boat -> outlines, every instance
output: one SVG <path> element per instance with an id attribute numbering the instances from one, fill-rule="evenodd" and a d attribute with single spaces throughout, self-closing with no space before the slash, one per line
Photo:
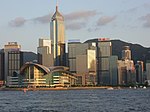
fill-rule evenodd
<path id="1" fill-rule="evenodd" d="M 143 89 L 146 89 L 146 86 L 143 86 Z"/>
<path id="2" fill-rule="evenodd" d="M 109 88 L 106 89 L 108 90 L 114 90 L 114 88 L 113 87 L 109 87 Z"/>
<path id="3" fill-rule="evenodd" d="M 25 88 L 24 87 L 23 91 L 25 94 L 27 90 L 28 92 L 28 90 L 29 89 Z"/>

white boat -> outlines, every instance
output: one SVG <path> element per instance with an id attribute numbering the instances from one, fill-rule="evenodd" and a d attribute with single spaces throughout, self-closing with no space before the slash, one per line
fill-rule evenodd
<path id="1" fill-rule="evenodd" d="M 106 89 L 108 90 L 114 90 L 114 88 L 110 87 L 108 88 Z"/>
<path id="2" fill-rule="evenodd" d="M 143 89 L 146 89 L 146 86 L 144 86 Z"/>

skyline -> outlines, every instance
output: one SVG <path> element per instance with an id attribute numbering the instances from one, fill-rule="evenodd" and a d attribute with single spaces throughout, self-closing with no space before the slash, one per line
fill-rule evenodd
<path id="1" fill-rule="evenodd" d="M 64 16 L 65 20 L 65 26 L 66 30 L 65 32 L 66 40 L 75 39 L 79 39 L 83 42 L 89 39 L 104 37 L 112 39 L 118 39 L 122 40 L 136 44 L 140 44 L 145 47 L 150 47 L 149 43 L 150 39 L 149 40 L 150 31 L 149 33 L 150 25 L 150 1 L 144 0 L 140 1 L 134 0 L 116 0 L 115 2 L 108 0 L 96 0 L 93 2 L 90 0 L 86 0 L 86 4 L 84 0 L 75 0 L 77 1 L 69 0 L 59 0 L 59 5 L 58 3 L 60 13 Z M 38 39 L 42 37 L 46 37 L 50 39 L 50 23 L 51 17 L 54 13 L 56 8 L 56 0 L 46 1 L 36 0 L 24 1 L 16 0 L 10 1 L 6 0 L 0 3 L 0 37 L 1 39 L 0 44 L 0 48 L 4 48 L 2 47 L 9 42 L 13 42 L 15 41 L 22 46 L 21 49 L 24 50 L 36 52 L 38 45 Z"/>

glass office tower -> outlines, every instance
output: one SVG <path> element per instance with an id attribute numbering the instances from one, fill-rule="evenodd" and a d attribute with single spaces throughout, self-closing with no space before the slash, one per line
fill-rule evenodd
<path id="1" fill-rule="evenodd" d="M 109 66 L 110 64 L 109 59 L 112 54 L 112 45 L 110 40 L 106 38 L 100 38 L 99 40 L 98 38 L 97 47 L 97 73 L 98 85 L 109 85 L 110 83 L 110 66 Z"/>
<path id="2" fill-rule="evenodd" d="M 65 49 L 65 33 L 64 22 L 64 18 L 60 13 L 58 10 L 58 6 L 56 6 L 56 11 L 53 16 L 52 16 L 50 25 L 50 29 L 52 44 L 52 51 L 54 59 L 54 65 L 57 66 L 65 66 L 66 62 Z"/>

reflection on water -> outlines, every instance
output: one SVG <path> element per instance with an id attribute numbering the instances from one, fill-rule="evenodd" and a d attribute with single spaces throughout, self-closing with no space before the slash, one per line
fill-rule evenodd
<path id="1" fill-rule="evenodd" d="M 150 88 L 146 89 L 135 89 L 137 90 L 131 89 L 111 90 L 98 89 L 94 90 L 70 90 L 50 91 L 28 91 L 25 93 L 22 91 L 0 91 L 0 112 L 150 112 Z"/>

